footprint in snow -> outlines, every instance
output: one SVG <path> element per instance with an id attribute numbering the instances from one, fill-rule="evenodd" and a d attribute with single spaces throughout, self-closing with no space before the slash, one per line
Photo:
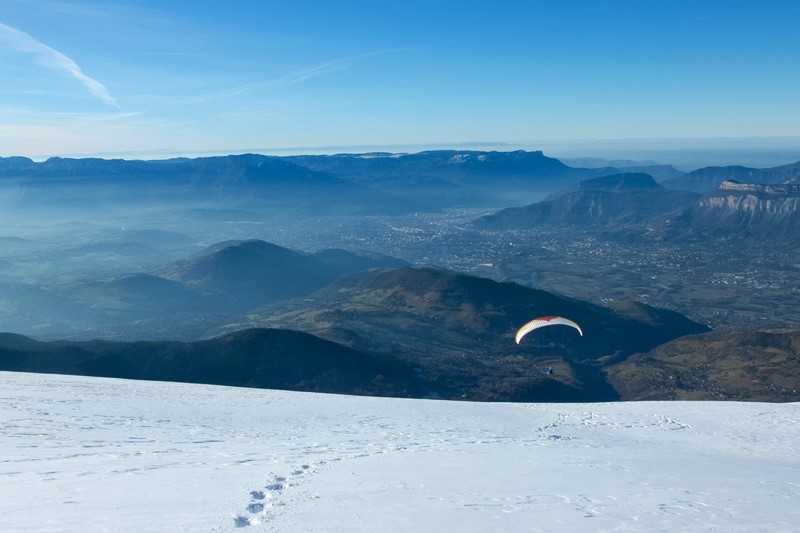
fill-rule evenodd
<path id="1" fill-rule="evenodd" d="M 311 467 L 307 464 L 303 464 L 300 468 L 293 471 L 291 473 L 292 476 L 302 475 L 309 471 Z"/>
<path id="2" fill-rule="evenodd" d="M 247 511 L 252 514 L 256 514 L 262 512 L 264 509 L 264 504 L 259 502 L 251 502 L 247 507 Z"/>
<path id="3" fill-rule="evenodd" d="M 266 490 L 274 492 L 280 492 L 284 490 L 284 484 L 280 482 L 277 482 L 266 485 L 265 488 Z"/>
<path id="4" fill-rule="evenodd" d="M 238 515 L 234 517 L 234 526 L 238 528 L 250 526 L 251 522 L 250 518 L 247 517 L 242 515 Z"/>
<path id="5" fill-rule="evenodd" d="M 251 515 L 264 515 L 268 506 L 271 507 L 275 506 L 280 507 L 285 505 L 285 502 L 274 500 L 282 494 L 286 487 L 287 477 L 283 476 L 274 476 L 272 482 L 264 486 L 264 490 L 251 490 L 249 493 L 251 500 L 246 507 L 246 511 Z M 234 517 L 234 525 L 238 528 L 260 523 L 260 519 L 252 518 L 243 514 L 239 514 Z M 291 475 L 295 476 L 302 475 L 311 470 L 311 466 L 307 464 L 303 464 L 297 469 L 292 471 Z M 263 501 L 270 497 L 270 501 L 268 504 Z"/>

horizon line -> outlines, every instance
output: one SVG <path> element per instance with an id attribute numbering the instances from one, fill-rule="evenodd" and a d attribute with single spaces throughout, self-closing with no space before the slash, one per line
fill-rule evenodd
<path id="1" fill-rule="evenodd" d="M 290 155 L 316 155 L 359 154 L 376 152 L 399 153 L 413 153 L 431 150 L 462 150 L 472 148 L 505 148 L 496 151 L 524 150 L 529 151 L 548 151 L 546 145 L 567 147 L 572 146 L 577 147 L 593 144 L 599 145 L 628 143 L 637 144 L 695 142 L 781 142 L 798 143 L 792 146 L 753 146 L 748 149 L 772 149 L 789 148 L 800 149 L 800 135 L 795 136 L 724 136 L 702 137 L 636 137 L 602 138 L 544 139 L 525 141 L 476 141 L 417 143 L 303 145 L 294 146 L 203 149 L 150 149 L 103 152 L 71 152 L 28 154 L 7 154 L 0 157 L 25 157 L 40 161 L 55 157 L 72 158 L 122 158 L 143 159 L 147 157 L 154 159 L 167 159 L 185 157 L 203 157 L 248 154 L 271 155 L 275 154 Z M 734 149 L 743 147 L 717 147 L 716 149 Z M 700 150 L 704 147 L 698 147 L 693 150 Z M 670 149 L 664 145 L 661 149 Z"/>

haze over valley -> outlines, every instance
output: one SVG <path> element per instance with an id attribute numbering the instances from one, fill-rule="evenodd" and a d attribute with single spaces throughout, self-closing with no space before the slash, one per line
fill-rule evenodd
<path id="1" fill-rule="evenodd" d="M 800 319 L 796 237 L 800 215 L 794 165 L 766 169 L 704 168 L 685 173 L 660 164 L 575 167 L 540 152 L 449 151 L 404 154 L 378 153 L 288 157 L 241 155 L 158 161 L 4 158 L 0 162 L 6 201 L 0 313 L 7 331 L 42 341 L 197 342 L 261 328 L 298 331 L 315 337 L 298 337 L 293 353 L 318 337 L 369 357 L 385 357 L 417 374 L 416 383 L 387 384 L 384 393 L 441 398 L 551 401 L 638 398 L 615 379 L 627 359 L 684 336 L 715 330 L 736 340 L 761 331 L 792 330 Z M 208 368 L 188 375 L 89 365 L 81 359 L 49 369 L 46 363 L 24 356 L 4 369 L 59 371 L 209 382 L 218 373 Z M 523 346 L 513 344 L 514 330 L 536 313 L 570 316 L 584 326 L 588 336 L 578 340 L 566 332 L 543 332 Z M 704 397 L 749 398 L 739 385 L 691 392 Z M 795 392 L 774 382 L 772 399 L 793 399 Z M 319 385 L 310 377 L 307 386 L 287 381 L 285 387 L 316 391 Z M 127 353 L 126 344 L 109 344 L 102 353 Z M 646 374 L 649 358 L 637 356 L 635 370 Z M 696 358 L 707 349 L 699 336 Z M 379 391 L 354 385 L 350 392 Z M 232 384 L 260 384 L 241 378 Z M 242 352 L 254 350 L 243 340 Z"/>
<path id="2" fill-rule="evenodd" d="M 800 119 L 797 28 L 800 6 L 784 2 L 394 2 L 211 2 L 180 0 L 5 0 L 0 7 L 0 490 L 1 533 L 150 533 L 247 531 L 341 533 L 653 531 L 790 533 L 797 530 L 800 466 Z"/>

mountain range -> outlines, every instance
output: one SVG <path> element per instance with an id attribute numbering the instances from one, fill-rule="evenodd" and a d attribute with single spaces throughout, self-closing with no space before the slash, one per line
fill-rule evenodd
<path id="1" fill-rule="evenodd" d="M 741 183 L 731 180 L 725 180 L 713 192 L 700 198 L 697 202 L 670 221 L 668 232 L 671 237 L 714 238 L 735 238 L 752 240 L 750 242 L 797 243 L 800 239 L 800 184 L 765 184 Z"/>
<path id="2" fill-rule="evenodd" d="M 616 302 L 607 307 L 513 284 L 428 268 L 375 268 L 345 275 L 303 295 L 219 317 L 211 338 L 189 342 L 38 341 L 18 335 L 0 334 L 0 370 L 61 373 L 345 393 L 497 401 L 600 401 L 622 399 L 730 399 L 796 401 L 799 338 L 796 332 L 712 332 L 680 314 L 634 302 Z M 193 305 L 202 315 L 204 307 L 195 300 L 199 293 L 180 282 L 142 273 L 84 287 L 75 310 L 98 305 L 111 295 L 133 307 L 146 309 L 148 296 L 168 302 L 153 318 L 169 330 Z M 546 328 L 525 339 L 521 345 L 514 344 L 513 335 L 518 325 L 542 313 L 568 316 L 583 326 L 585 338 L 566 328 Z M 360 256 L 331 251 L 300 256 L 335 258 L 340 266 L 354 258 L 363 267 Z M 211 248 L 212 255 L 242 242 Z M 272 250 L 271 245 L 249 243 L 257 250 Z M 214 267 L 224 271 L 230 264 L 224 261 Z M 259 255 L 248 258 L 258 264 Z"/>
<path id="3" fill-rule="evenodd" d="M 573 187 L 583 179 L 619 173 L 619 169 L 609 166 L 586 168 L 570 166 L 539 151 L 518 150 L 513 152 L 437 150 L 408 154 L 377 153 L 373 154 L 348 154 L 289 157 L 291 161 L 316 171 L 329 173 L 361 185 L 388 191 L 399 198 L 407 198 L 411 194 L 419 194 L 424 191 L 441 196 L 445 192 L 448 198 L 465 204 L 496 205 L 498 201 L 506 201 L 529 197 Z M 633 168 L 668 177 L 675 177 L 680 171 L 658 165 L 641 165 Z"/>
<path id="4" fill-rule="evenodd" d="M 21 204 L 76 207 L 85 209 L 97 200 L 104 207 L 121 204 L 205 202 L 210 201 L 259 206 L 263 210 L 266 206 L 339 210 L 351 209 L 353 204 L 361 205 L 370 194 L 354 184 L 332 175 L 311 170 L 279 157 L 248 154 L 209 157 L 156 160 L 135 160 L 88 158 L 51 158 L 39 163 L 25 158 L 0 158 L 0 186 L 13 186 Z M 330 204 L 329 199 L 333 193 L 341 195 L 343 205 Z"/>
<path id="5" fill-rule="evenodd" d="M 643 173 L 651 175 L 659 182 L 686 174 L 671 165 L 665 164 L 660 164 L 654 161 L 646 160 L 609 159 L 594 157 L 572 157 L 568 158 L 560 157 L 559 160 L 572 167 L 583 168 L 599 168 L 606 169 L 613 168 L 625 173 Z"/>
<path id="6" fill-rule="evenodd" d="M 139 273 L 61 287 L 56 292 L 42 290 L 41 300 L 54 317 L 40 316 L 39 320 L 73 326 L 75 334 L 110 337 L 189 338 L 213 337 L 206 341 L 180 342 L 168 341 L 134 342 L 84 341 L 42 343 L 17 336 L 5 336 L 0 344 L 0 369 L 67 373 L 356 393 L 377 393 L 459 399 L 525 401 L 570 401 L 609 400 L 617 397 L 596 362 L 603 357 L 616 360 L 683 335 L 707 330 L 679 314 L 632 302 L 608 308 L 513 284 L 433 269 L 405 267 L 401 261 L 381 255 L 328 250 L 307 254 L 260 241 L 225 241 L 153 273 Z M 540 314 L 564 314 L 584 325 L 586 339 L 556 328 L 538 333 L 518 347 L 512 339 L 518 325 Z M 314 349 L 338 355 L 324 363 L 314 356 Z M 360 375 L 349 363 L 352 359 L 373 373 Z M 378 374 L 388 381 L 382 390 L 374 379 Z M 278 331 L 300 331 L 296 337 Z M 277 368 L 271 354 L 281 358 Z"/>
<path id="7" fill-rule="evenodd" d="M 476 226 L 482 229 L 502 230 L 507 229 L 532 229 L 543 224 L 587 227 L 615 225 L 620 226 L 645 223 L 654 220 L 692 205 L 700 196 L 692 192 L 668 190 L 656 182 L 650 175 L 641 173 L 622 173 L 581 181 L 577 189 L 556 195 L 549 199 L 522 207 L 508 208 L 483 217 L 476 221 Z"/>
<path id="8" fill-rule="evenodd" d="M 681 239 L 745 239 L 758 238 L 758 242 L 793 243 L 800 239 L 800 187 L 795 183 L 768 184 L 742 183 L 732 180 L 725 180 L 713 191 L 704 195 L 692 192 L 666 189 L 647 174 L 619 174 L 582 181 L 576 190 L 554 195 L 550 198 L 527 206 L 507 208 L 480 218 L 474 222 L 475 227 L 486 230 L 532 230 L 544 225 L 571 227 L 585 231 L 600 230 L 610 235 L 627 236 L 635 234 L 672 240 Z"/>
<path id="9" fill-rule="evenodd" d="M 108 189 L 136 190 L 136 195 L 120 192 L 114 199 L 128 202 L 149 197 L 162 199 L 213 198 L 243 199 L 243 191 L 258 198 L 281 199 L 289 205 L 311 204 L 317 209 L 345 211 L 390 212 L 469 205 L 496 205 L 523 197 L 534 198 L 542 194 L 574 186 L 579 180 L 620 172 L 614 167 L 590 168 L 571 167 L 538 151 L 497 152 L 442 150 L 405 154 L 374 153 L 277 157 L 251 154 L 159 160 L 88 159 L 52 158 L 39 163 L 22 157 L 0 158 L 0 183 L 11 184 L 33 192 L 25 198 L 36 200 L 46 190 L 50 192 L 78 187 L 103 187 L 108 201 Z M 664 176 L 675 176 L 674 172 L 658 165 L 637 167 Z M 338 197 L 337 203 L 326 202 L 334 191 Z"/>
<path id="10" fill-rule="evenodd" d="M 407 154 L 390 154 L 386 153 L 292 156 L 289 160 L 310 169 L 345 177 L 364 183 L 371 183 L 401 180 L 406 182 L 410 179 L 423 183 L 427 182 L 466 183 L 485 185 L 502 179 L 519 183 L 554 180 L 558 182 L 566 178 L 584 175 L 587 169 L 573 168 L 554 158 L 547 157 L 540 151 L 486 152 L 480 151 L 438 150 Z"/>
<path id="11" fill-rule="evenodd" d="M 56 326 L 74 321 L 76 327 L 61 332 L 81 335 L 139 337 L 144 330 L 160 336 L 181 334 L 191 338 L 262 326 L 302 330 L 367 351 L 385 351 L 423 357 L 432 354 L 519 354 L 530 348 L 539 355 L 546 353 L 584 362 L 608 354 L 642 352 L 678 336 L 706 330 L 677 313 L 632 303 L 612 309 L 515 284 L 430 268 L 411 268 L 403 261 L 382 255 L 330 249 L 307 254 L 258 240 L 219 242 L 192 256 L 156 270 L 56 286 L 48 289 L 15 285 L 0 286 L 9 301 L 29 302 L 14 313 L 33 316 L 39 310 L 40 332 L 49 321 Z M 520 349 L 513 345 L 513 331 L 535 315 L 561 314 L 580 321 L 588 333 L 587 339 L 546 331 Z"/>
<path id="12" fill-rule="evenodd" d="M 296 186 L 321 186 L 340 185 L 334 177 L 296 165 L 280 157 L 245 154 L 196 158 L 181 158 L 161 160 L 137 160 L 86 158 L 69 158 L 53 157 L 41 162 L 19 157 L 0 158 L 0 179 L 51 180 L 66 180 L 96 182 L 107 184 L 146 184 L 156 182 L 166 184 L 203 183 L 213 187 L 243 185 L 271 185 L 280 184 Z"/>
<path id="13" fill-rule="evenodd" d="M 709 193 L 715 190 L 723 181 L 731 180 L 750 183 L 773 184 L 781 183 L 795 179 L 800 178 L 800 162 L 762 169 L 742 166 L 707 167 L 695 170 L 684 175 L 675 177 L 664 181 L 663 185 L 669 189 L 683 190 L 701 193 Z"/>
<path id="14" fill-rule="evenodd" d="M 797 332 L 712 332 L 681 314 L 630 301 L 599 305 L 554 293 L 433 268 L 414 268 L 399 259 L 373 253 L 334 249 L 306 253 L 259 240 L 222 241 L 177 261 L 163 259 L 157 240 L 181 240 L 181 235 L 164 232 L 113 240 L 79 241 L 59 249 L 60 258 L 107 253 L 151 258 L 141 272 L 35 286 L 1 281 L 0 314 L 5 327 L 48 338 L 171 338 L 191 341 L 113 342 L 104 341 L 44 342 L 12 335 L 0 335 L 0 369 L 67 373 L 349 393 L 479 400 L 532 401 L 579 401 L 623 399 L 736 399 L 797 400 Z M 95 187 L 119 187 L 133 202 L 170 186 L 175 198 L 245 197 L 254 213 L 305 202 L 378 211 L 463 206 L 517 205 L 549 193 L 545 200 L 481 217 L 465 234 L 472 237 L 480 230 L 534 230 L 542 225 L 677 241 L 741 238 L 754 245 L 797 246 L 800 233 L 800 163 L 771 168 L 710 167 L 683 174 L 670 168 L 620 161 L 620 166 L 573 167 L 539 152 L 490 152 L 442 150 L 408 154 L 385 153 L 279 157 L 252 155 L 149 161 L 53 158 L 40 163 L 24 158 L 0 158 L 0 183 L 43 193 L 71 187 L 79 205 L 85 205 Z M 534 316 L 555 314 L 569 317 L 583 325 L 585 338 L 560 328 L 544 329 L 517 346 L 512 339 L 517 327 Z M 31 246 L 25 239 L 3 238 L 10 250 Z"/>
<path id="15" fill-rule="evenodd" d="M 379 191 L 395 195 L 409 192 L 406 187 L 415 186 L 421 191 L 458 191 L 467 199 L 469 190 L 474 201 L 499 189 L 506 193 L 512 190 L 550 192 L 571 187 L 581 180 L 619 173 L 644 173 L 653 176 L 667 188 L 702 193 L 711 192 L 724 180 L 772 184 L 800 178 L 800 162 L 763 169 L 740 166 L 706 167 L 683 173 L 668 165 L 620 160 L 568 159 L 569 164 L 536 151 L 511 151 L 435 150 L 408 154 L 370 153 L 326 155 L 271 156 L 252 154 L 158 160 L 138 160 L 56 157 L 40 162 L 23 157 L 0 157 L 0 182 L 23 182 L 32 187 L 48 182 L 151 186 L 155 184 L 217 190 L 234 189 L 267 190 L 274 193 L 297 192 L 315 193 L 333 188 L 356 195 Z"/>

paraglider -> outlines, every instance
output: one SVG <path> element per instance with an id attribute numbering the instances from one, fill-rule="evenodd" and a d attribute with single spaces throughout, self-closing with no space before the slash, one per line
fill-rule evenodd
<path id="1" fill-rule="evenodd" d="M 558 316 L 544 316 L 532 320 L 520 327 L 516 334 L 515 338 L 516 344 L 520 344 L 523 338 L 529 333 L 543 327 L 559 325 L 572 327 L 577 330 L 581 337 L 583 336 L 583 332 L 580 326 L 575 322 L 566 318 Z"/>

